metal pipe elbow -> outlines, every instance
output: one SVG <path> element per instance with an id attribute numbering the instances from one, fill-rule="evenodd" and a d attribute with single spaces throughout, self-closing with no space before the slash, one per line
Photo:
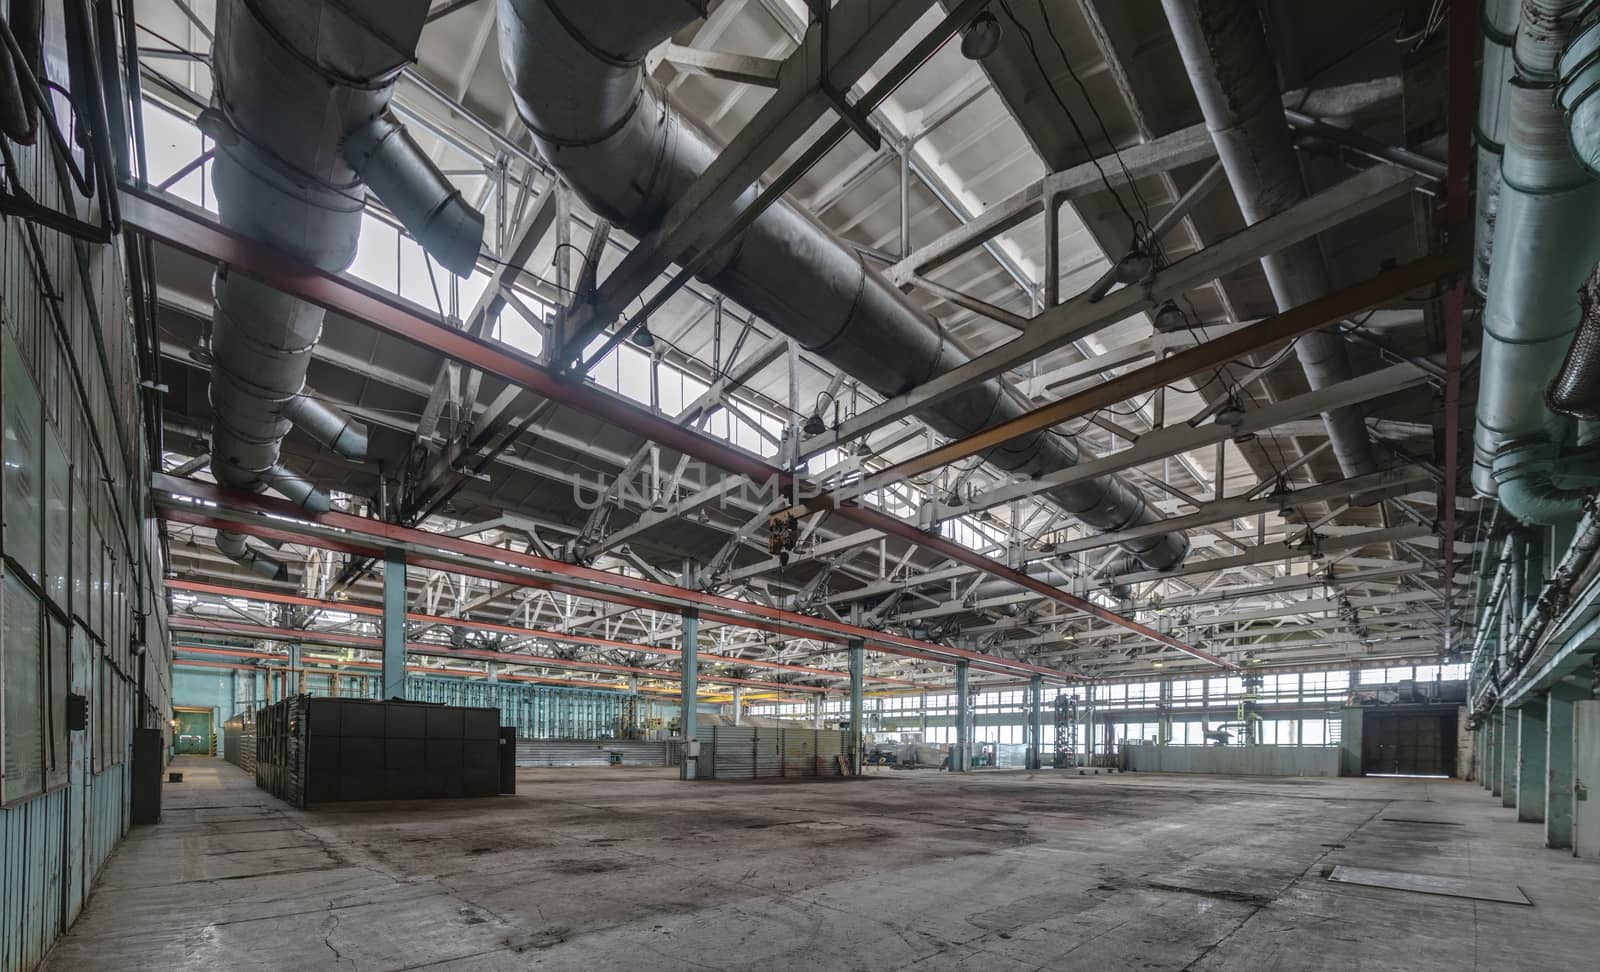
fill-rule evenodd
<path id="1" fill-rule="evenodd" d="M 255 573 L 269 580 L 283 581 L 288 579 L 288 569 L 285 563 L 258 551 L 248 544 L 246 536 L 236 532 L 223 530 L 217 532 L 215 544 L 218 550 L 226 556 Z"/>
<path id="2" fill-rule="evenodd" d="M 259 476 L 261 483 L 273 489 L 308 512 L 314 514 L 327 513 L 331 508 L 331 501 L 329 495 L 299 475 L 278 464 L 263 472 Z"/>
<path id="3" fill-rule="evenodd" d="M 474 271 L 482 245 L 485 222 L 483 215 L 471 207 L 399 122 L 385 112 L 346 135 L 342 146 L 343 158 L 434 259 L 457 276 L 467 277 Z"/>
<path id="4" fill-rule="evenodd" d="M 1559 451 L 1555 444 L 1547 441 L 1509 443 L 1500 449 L 1495 458 L 1493 471 L 1499 500 L 1503 508 L 1524 523 L 1549 526 L 1570 524 L 1582 514 L 1586 498 L 1585 491 L 1559 487 L 1553 482 Z"/>
<path id="5" fill-rule="evenodd" d="M 355 461 L 363 461 L 368 455 L 368 436 L 366 428 L 335 407 L 315 397 L 304 387 L 300 394 L 290 399 L 282 411 L 282 415 L 298 427 L 345 458 Z"/>

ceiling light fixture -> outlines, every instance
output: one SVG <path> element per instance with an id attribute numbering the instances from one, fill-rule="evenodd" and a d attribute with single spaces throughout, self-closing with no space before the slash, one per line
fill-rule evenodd
<path id="1" fill-rule="evenodd" d="M 960 48 L 963 55 L 970 60 L 978 60 L 988 57 L 997 50 L 1002 34 L 1001 24 L 991 12 L 981 12 L 962 31 Z"/>
<path id="2" fill-rule="evenodd" d="M 643 321 L 629 337 L 629 341 L 636 346 L 645 349 L 652 349 L 655 345 L 655 339 L 648 325 L 648 321 Z"/>
<path id="3" fill-rule="evenodd" d="M 1156 330 L 1162 332 L 1170 332 L 1187 328 L 1188 324 L 1187 318 L 1177 304 L 1171 300 L 1167 300 L 1158 307 L 1153 317 L 1153 324 Z"/>

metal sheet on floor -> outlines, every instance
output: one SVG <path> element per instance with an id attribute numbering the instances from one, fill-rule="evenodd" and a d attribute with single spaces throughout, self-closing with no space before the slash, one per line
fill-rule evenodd
<path id="1" fill-rule="evenodd" d="M 1341 865 L 1334 868 L 1328 879 L 1336 882 L 1447 896 L 1531 906 L 1531 902 L 1518 886 L 1498 882 L 1346 866 Z"/>

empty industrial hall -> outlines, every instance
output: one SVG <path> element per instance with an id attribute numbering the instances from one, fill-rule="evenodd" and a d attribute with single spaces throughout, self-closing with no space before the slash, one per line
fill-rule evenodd
<path id="1" fill-rule="evenodd" d="M 469 972 L 640 969 L 655 972 L 1541 972 L 1594 968 L 1600 944 L 1600 1 L 1586 0 L 4 0 L 0 29 L 0 972 Z"/>

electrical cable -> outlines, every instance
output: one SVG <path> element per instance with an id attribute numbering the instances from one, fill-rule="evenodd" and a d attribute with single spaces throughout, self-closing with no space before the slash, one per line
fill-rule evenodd
<path id="1" fill-rule="evenodd" d="M 1046 31 L 1095 120 L 1099 129 L 1119 167 L 1138 206 L 1146 226 L 1150 225 L 1150 210 L 1134 177 L 1124 161 L 1108 128 L 1092 97 L 1076 71 L 1059 37 L 1054 29 L 1044 0 L 1036 0 L 1040 15 L 1044 23 Z"/>
<path id="2" fill-rule="evenodd" d="M 135 28 L 146 33 L 169 46 L 173 52 L 186 55 L 203 62 L 209 62 L 211 55 L 184 47 L 163 34 L 142 23 L 135 22 Z"/>
<path id="3" fill-rule="evenodd" d="M 1085 154 L 1098 173 L 1105 188 L 1112 197 L 1129 224 L 1136 248 L 1142 241 L 1139 228 L 1141 224 L 1112 184 L 1102 165 L 1089 146 L 1088 139 L 1045 68 L 1039 56 L 1032 34 L 1016 16 L 1007 0 L 1001 0 L 1001 8 L 1022 36 L 1029 55 L 1052 97 L 1065 115 Z"/>

